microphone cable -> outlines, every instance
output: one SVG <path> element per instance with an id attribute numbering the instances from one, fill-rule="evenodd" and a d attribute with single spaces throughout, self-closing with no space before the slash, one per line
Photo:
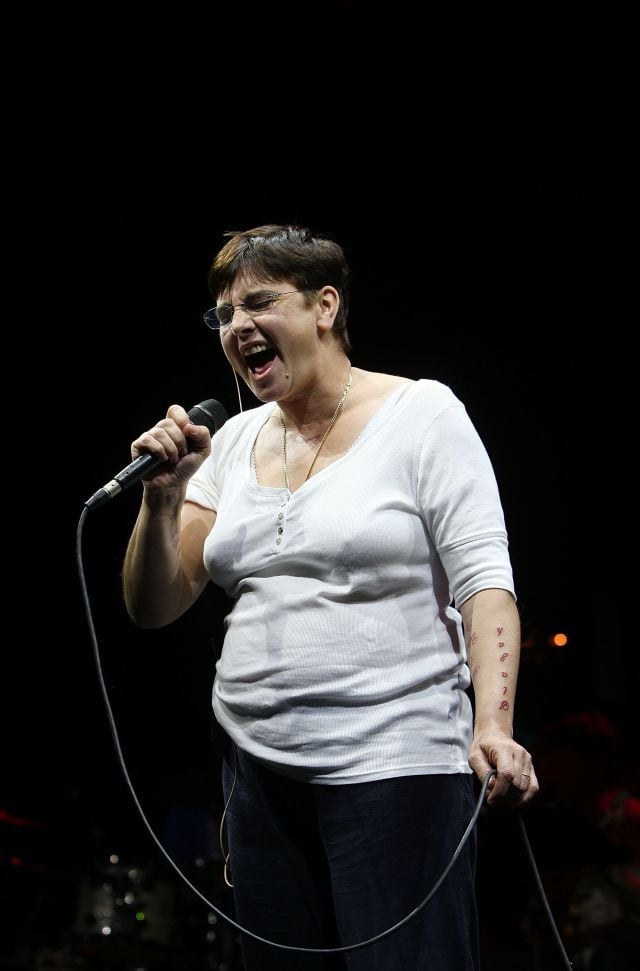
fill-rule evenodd
<path id="1" fill-rule="evenodd" d="M 236 922 L 205 896 L 185 875 L 161 843 L 145 814 L 127 770 L 103 673 L 82 561 L 82 534 L 89 507 L 85 506 L 80 516 L 76 537 L 76 558 L 83 603 L 85 609 L 100 689 L 106 709 L 108 722 L 118 761 L 127 786 L 146 829 L 162 855 L 186 886 L 216 914 L 238 931 L 263 944 L 283 950 L 324 955 L 345 953 L 361 949 L 377 942 L 397 931 L 422 911 L 433 897 L 454 865 L 475 825 L 483 805 L 489 780 L 497 773 L 495 769 L 489 770 L 484 777 L 474 812 L 449 862 L 427 896 L 407 915 L 389 928 L 372 937 L 354 944 L 330 948 L 314 948 L 284 944 L 264 938 Z M 520 824 L 528 855 L 545 910 L 566 968 L 572 971 L 572 966 L 556 926 L 529 843 L 521 814 L 518 813 Z"/>

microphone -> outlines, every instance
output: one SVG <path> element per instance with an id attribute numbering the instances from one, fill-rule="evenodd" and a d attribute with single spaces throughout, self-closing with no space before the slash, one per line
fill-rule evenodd
<path id="1" fill-rule="evenodd" d="M 138 481 L 158 465 L 162 464 L 164 460 L 147 453 L 139 456 L 117 474 L 111 481 L 107 483 L 85 502 L 85 506 L 91 510 L 104 504 Z M 227 419 L 228 415 L 221 403 L 214 399 L 208 399 L 192 407 L 188 413 L 189 421 L 193 424 L 206 426 L 212 435 L 220 429 Z"/>

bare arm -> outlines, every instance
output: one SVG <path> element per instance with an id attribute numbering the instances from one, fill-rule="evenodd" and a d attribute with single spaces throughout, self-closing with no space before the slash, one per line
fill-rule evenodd
<path id="1" fill-rule="evenodd" d="M 194 603 L 206 584 L 207 578 L 203 563 L 204 540 L 215 524 L 215 513 L 185 500 L 187 482 L 210 451 L 210 438 L 206 427 L 190 425 L 187 414 L 181 406 L 174 405 L 166 412 L 168 416 L 132 444 L 132 457 L 148 452 L 163 459 L 164 464 L 157 467 L 145 482 L 142 506 L 128 545 L 123 568 L 124 603 L 131 618 L 140 627 L 154 628 L 165 626 L 181 615 Z"/>
<path id="2" fill-rule="evenodd" d="M 491 589 L 481 591 L 469 599 L 460 609 L 462 617 L 475 697 L 475 713 L 474 734 L 469 757 L 469 764 L 481 781 L 492 767 L 498 774 L 489 781 L 487 802 L 519 806 L 531 800 L 538 791 L 538 784 L 530 754 L 513 739 L 513 719 L 520 652 L 520 624 L 517 608 L 510 593 L 504 590 Z"/>
<path id="3" fill-rule="evenodd" d="M 123 574 L 125 603 L 130 617 L 139 627 L 152 628 L 165 626 L 183 614 L 196 600 L 206 585 L 207 577 L 202 558 L 204 543 L 215 522 L 215 513 L 190 502 L 162 510 L 152 510 L 144 501 L 125 555 Z"/>

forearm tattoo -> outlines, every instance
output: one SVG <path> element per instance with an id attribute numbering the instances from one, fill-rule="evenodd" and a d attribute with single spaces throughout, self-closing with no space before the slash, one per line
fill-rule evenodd
<path id="1" fill-rule="evenodd" d="M 504 697 L 499 706 L 499 710 L 508 711 L 510 707 L 509 701 Z M 500 663 L 504 663 L 509 656 L 509 652 L 502 651 L 499 658 Z M 495 629 L 499 639 L 502 635 L 504 628 L 505 627 L 500 626 Z M 498 649 L 501 650 L 505 647 L 505 642 L 501 640 L 498 640 Z M 502 669 L 501 674 L 502 679 L 508 679 L 508 672 Z M 504 685 L 502 691 L 503 696 L 508 695 L 508 686 Z"/>
<path id="2" fill-rule="evenodd" d="M 480 669 L 480 665 L 475 663 L 472 647 L 477 643 L 478 637 L 476 632 L 471 632 L 468 643 L 469 647 L 469 663 L 472 679 L 475 679 Z M 496 628 L 498 654 L 497 659 L 502 666 L 510 656 L 510 652 L 504 650 L 506 642 L 501 639 L 504 631 L 503 625 Z M 499 705 L 499 710 L 504 711 L 510 711 L 510 703 L 506 696 L 509 694 L 509 686 L 504 684 L 501 691 L 502 699 Z M 504 669 L 500 669 L 500 675 L 501 679 L 509 680 L 509 672 Z"/>
<path id="3" fill-rule="evenodd" d="M 475 677 L 480 669 L 479 665 L 474 665 L 474 657 L 471 649 L 478 639 L 476 632 L 471 632 L 469 639 L 469 665 L 471 669 L 472 678 L 476 678 Z"/>

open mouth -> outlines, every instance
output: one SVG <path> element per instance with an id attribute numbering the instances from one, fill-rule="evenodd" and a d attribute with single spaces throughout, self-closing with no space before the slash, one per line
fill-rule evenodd
<path id="1" fill-rule="evenodd" d="M 245 361 L 249 369 L 254 376 L 260 376 L 266 372 L 276 356 L 276 349 L 265 344 L 253 346 L 245 355 Z"/>

